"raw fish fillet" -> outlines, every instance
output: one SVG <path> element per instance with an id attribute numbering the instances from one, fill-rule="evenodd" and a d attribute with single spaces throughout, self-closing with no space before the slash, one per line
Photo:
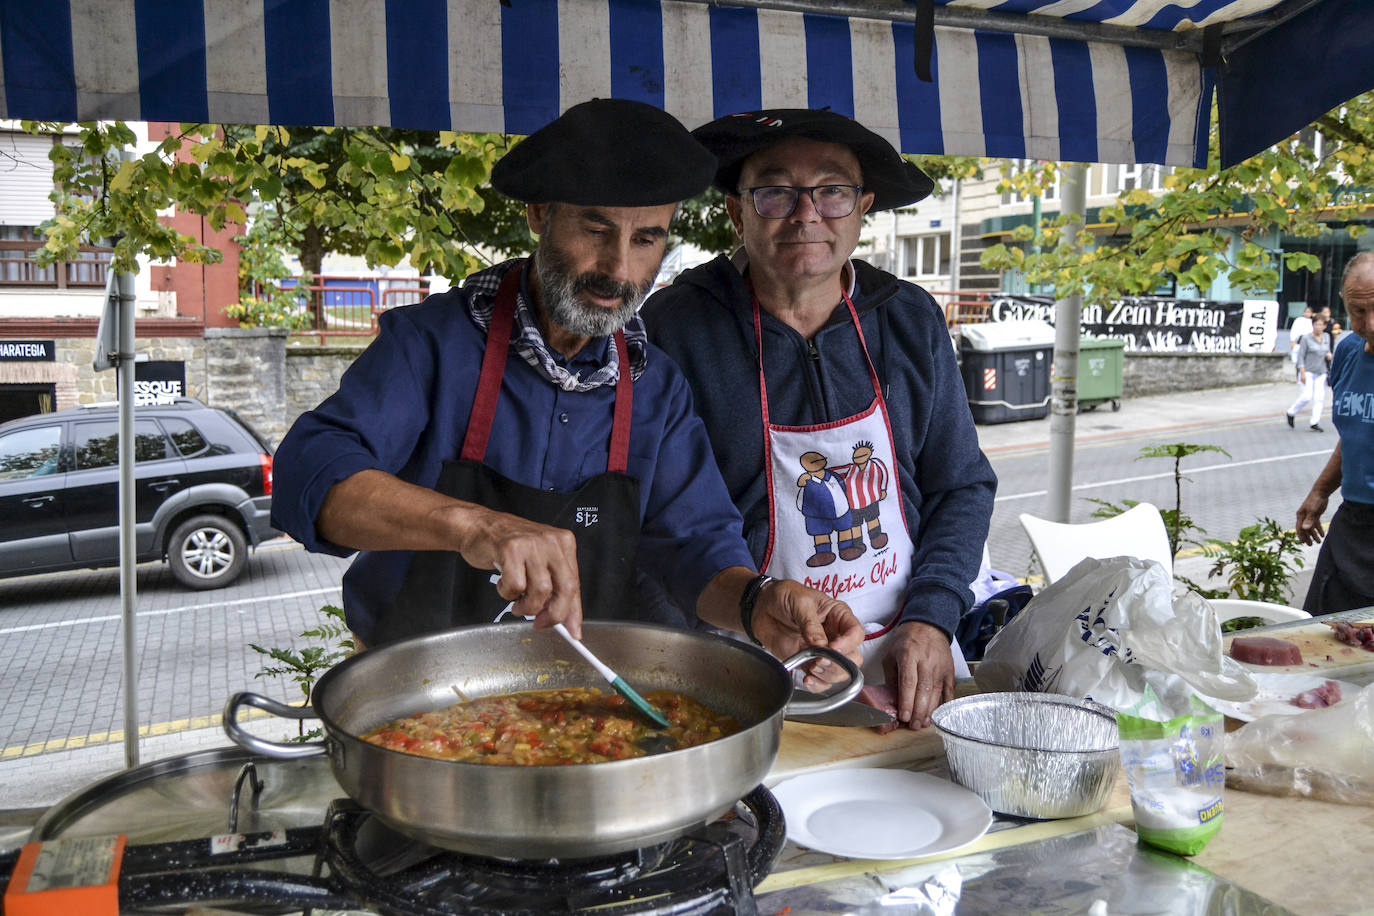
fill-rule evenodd
<path id="1" fill-rule="evenodd" d="M 1259 665 L 1280 666 L 1302 664 L 1302 656 L 1299 647 L 1292 642 L 1271 637 L 1253 636 L 1255 637 L 1236 637 L 1231 644 L 1230 656 L 1237 661 Z"/>
<path id="2" fill-rule="evenodd" d="M 891 687 L 884 685 L 867 685 L 861 689 L 858 697 L 859 701 L 890 713 L 895 718 L 892 722 L 873 727 L 875 731 L 879 734 L 886 734 L 901 726 L 901 722 L 896 719 L 898 712 L 895 699 L 895 693 Z"/>
<path id="3" fill-rule="evenodd" d="M 1306 709 L 1324 708 L 1335 705 L 1340 702 L 1342 698 L 1340 684 L 1331 680 L 1326 680 L 1321 686 L 1310 690 L 1304 691 L 1293 698 L 1291 702 L 1296 706 Z"/>

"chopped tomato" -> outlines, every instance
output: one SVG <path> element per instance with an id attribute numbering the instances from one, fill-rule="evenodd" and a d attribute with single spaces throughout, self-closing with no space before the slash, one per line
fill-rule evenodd
<path id="1" fill-rule="evenodd" d="M 739 730 L 732 718 L 715 712 L 690 697 L 667 691 L 650 691 L 645 698 L 665 712 L 672 725 L 662 732 L 651 728 L 641 716 L 627 709 L 623 697 L 585 688 L 564 688 L 485 697 L 389 723 L 363 736 L 364 740 L 391 749 L 455 761 L 523 765 L 557 765 L 618 760 L 645 754 L 640 745 L 649 733 L 667 735 L 670 749 L 696 745 Z"/>

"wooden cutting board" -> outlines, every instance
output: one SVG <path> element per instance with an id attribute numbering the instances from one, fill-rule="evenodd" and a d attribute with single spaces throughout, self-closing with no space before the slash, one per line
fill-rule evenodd
<path id="1" fill-rule="evenodd" d="M 1225 652 L 1229 655 L 1231 642 L 1237 636 L 1260 635 L 1282 639 L 1298 646 L 1303 656 L 1303 664 L 1290 666 L 1265 666 L 1241 663 L 1249 670 L 1255 672 L 1317 674 L 1352 683 L 1365 684 L 1374 679 L 1374 652 L 1340 643 L 1335 637 L 1332 628 L 1319 621 L 1341 619 L 1355 621 L 1374 619 L 1374 611 L 1364 610 L 1345 612 L 1306 620 L 1296 621 L 1224 635 L 1223 643 Z"/>
<path id="2" fill-rule="evenodd" d="M 772 786 L 792 776 L 841 767 L 879 767 L 902 764 L 943 755 L 943 744 L 938 732 L 933 726 L 918 731 L 902 728 L 885 735 L 879 735 L 871 728 L 825 726 L 787 721 L 784 725 L 778 757 L 764 780 L 765 785 Z"/>
<path id="3" fill-rule="evenodd" d="M 824 726 L 785 720 L 778 757 L 763 782 L 770 787 L 787 778 L 806 773 L 842 767 L 878 767 L 893 766 L 944 756 L 943 742 L 934 726 L 917 731 L 901 728 L 880 736 L 872 728 Z M 979 692 L 971 677 L 956 681 L 955 697 L 960 697 Z"/>

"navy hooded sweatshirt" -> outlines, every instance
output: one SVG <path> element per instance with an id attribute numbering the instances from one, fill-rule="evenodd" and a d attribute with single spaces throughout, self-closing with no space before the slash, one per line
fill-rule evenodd
<path id="1" fill-rule="evenodd" d="M 860 261 L 850 260 L 856 282 L 852 297 L 890 415 L 905 515 L 915 547 L 913 576 L 906 588 L 901 620 L 928 622 L 950 635 L 974 599 L 968 585 L 977 578 L 993 506 L 997 479 L 980 447 L 942 310 L 925 290 Z M 724 255 L 680 275 L 673 285 L 651 296 L 642 313 L 652 341 L 675 360 L 687 378 L 729 493 L 743 516 L 746 538 L 756 563 L 763 563 L 768 535 L 768 499 L 751 292 L 735 263 Z M 763 311 L 761 321 L 771 421 L 784 426 L 814 425 L 845 418 L 866 410 L 874 397 L 868 369 L 848 310 L 841 301 L 825 326 L 809 341 L 792 328 Z"/>

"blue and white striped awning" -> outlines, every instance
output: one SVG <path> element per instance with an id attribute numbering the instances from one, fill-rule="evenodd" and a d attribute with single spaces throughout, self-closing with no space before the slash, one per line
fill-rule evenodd
<path id="1" fill-rule="evenodd" d="M 592 97 L 625 96 L 661 106 L 692 127 L 724 113 L 767 107 L 831 107 L 885 134 L 904 151 L 1087 161 L 1204 164 L 1213 85 L 1220 83 L 1223 125 L 1247 125 L 1244 154 L 1252 153 L 1373 84 L 1368 0 L 936 0 L 929 83 L 917 78 L 917 0 L 716 0 L 295 0 L 0 0 L 0 117 L 51 120 L 123 119 L 300 125 L 386 125 L 409 128 L 528 133 L 573 104 Z M 1298 4 L 1305 11 L 1273 27 L 1257 44 L 1281 42 L 1315 16 L 1319 54 L 1244 57 L 1245 85 L 1229 93 L 1230 72 L 1204 66 L 1202 28 L 1233 41 L 1261 16 L 1281 14 Z M 1327 38 L 1363 46 L 1363 53 L 1328 64 Z M 1296 81 L 1306 89 L 1276 100 L 1272 84 Z"/>

